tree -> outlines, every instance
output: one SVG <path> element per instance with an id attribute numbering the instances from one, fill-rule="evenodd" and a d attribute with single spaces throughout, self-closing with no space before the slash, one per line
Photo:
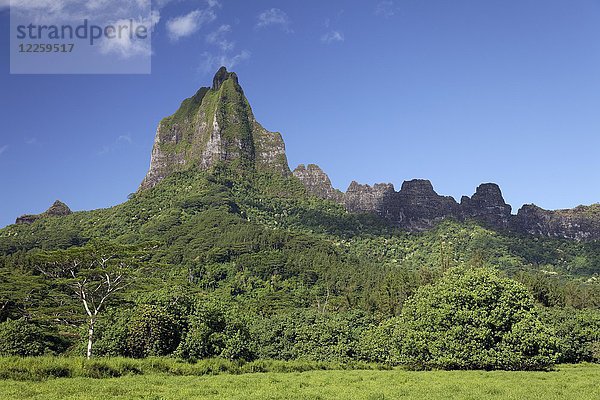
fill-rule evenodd
<path id="1" fill-rule="evenodd" d="M 557 359 L 557 344 L 552 332 L 540 321 L 533 298 L 522 284 L 507 278 L 499 277 L 495 271 L 488 268 L 459 268 L 451 269 L 438 283 L 420 288 L 406 304 L 401 316 L 404 324 L 402 331 L 401 352 L 404 361 L 415 368 L 535 370 L 548 369 Z"/>
<path id="2" fill-rule="evenodd" d="M 247 324 L 232 304 L 202 300 L 197 303 L 195 312 L 190 316 L 189 327 L 177 350 L 177 355 L 186 359 L 197 359 L 211 357 L 221 357 L 231 359 L 248 359 L 252 357 L 249 347 L 251 340 Z"/>
<path id="3" fill-rule="evenodd" d="M 32 319 L 36 311 L 34 306 L 42 301 L 43 297 L 44 285 L 40 277 L 30 275 L 22 269 L 15 266 L 9 268 L 4 268 L 0 269 L 0 321 L 5 321 L 8 319 L 14 319 L 23 318 L 28 320 Z"/>
<path id="4" fill-rule="evenodd" d="M 178 322 L 178 317 L 164 306 L 142 304 L 137 307 L 127 329 L 127 343 L 128 355 L 137 358 L 141 358 L 151 356 L 166 356 L 172 353 L 177 347 L 180 341 L 181 332 L 183 328 Z"/>
<path id="5" fill-rule="evenodd" d="M 563 363 L 600 362 L 597 351 L 597 347 L 600 343 L 600 310 L 590 309 L 579 310 L 571 308 L 547 308 L 543 310 L 542 316 L 545 322 L 554 327 L 558 341 L 560 350 L 560 355 L 559 362 Z"/>
<path id="6" fill-rule="evenodd" d="M 111 300 L 130 283 L 129 279 L 132 272 L 128 249 L 104 243 L 93 243 L 84 247 L 74 248 L 46 253 L 40 255 L 40 261 L 37 266 L 38 271 L 47 277 L 54 279 L 59 286 L 67 289 L 71 295 L 80 301 L 86 314 L 88 327 L 87 348 L 86 357 L 91 359 L 95 326 L 100 314 L 106 307 L 107 303 Z"/>

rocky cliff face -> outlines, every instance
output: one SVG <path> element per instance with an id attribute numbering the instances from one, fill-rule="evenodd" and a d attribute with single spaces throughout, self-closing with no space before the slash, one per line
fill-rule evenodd
<path id="1" fill-rule="evenodd" d="M 343 193 L 336 189 L 334 189 L 328 176 L 322 171 L 320 167 L 314 164 L 309 164 L 307 166 L 301 164 L 293 171 L 293 175 L 301 181 L 306 188 L 307 192 L 317 197 L 333 201 L 339 203 L 343 201 Z"/>
<path id="2" fill-rule="evenodd" d="M 404 182 L 400 190 L 395 197 L 397 204 L 396 209 L 400 212 L 392 220 L 396 225 L 401 226 L 410 230 L 420 230 L 429 229 L 442 220 L 448 218 L 457 218 L 460 213 L 458 204 L 452 197 L 439 195 L 434 190 L 430 181 L 419 179 Z"/>
<path id="3" fill-rule="evenodd" d="M 479 186 L 476 190 L 475 194 L 471 197 L 463 196 L 460 205 L 461 212 L 464 219 L 471 219 L 479 221 L 489 226 L 504 229 L 509 229 L 511 222 L 511 213 L 512 207 L 505 203 L 500 189 L 497 184 L 490 183 L 486 183 Z"/>
<path id="4" fill-rule="evenodd" d="M 442 220 L 450 218 L 459 221 L 473 220 L 492 229 L 519 233 L 580 240 L 600 240 L 600 204 L 589 206 L 582 206 L 569 210 L 548 211 L 533 205 L 525 205 L 513 216 L 511 206 L 505 202 L 499 186 L 493 183 L 484 183 L 479 186 L 471 197 L 463 196 L 458 204 L 454 198 L 437 194 L 430 181 L 420 179 L 405 181 L 399 191 L 395 191 L 394 186 L 389 183 L 380 183 L 372 186 L 352 182 L 345 193 L 340 192 L 333 188 L 327 175 L 317 165 L 310 165 L 308 169 L 301 165 L 293 173 L 307 188 L 308 192 L 316 196 L 335 201 L 345 206 L 348 211 L 356 213 L 374 213 L 383 217 L 395 226 L 412 231 L 420 231 L 430 229 Z"/>
<path id="5" fill-rule="evenodd" d="M 512 228 L 521 233 L 552 237 L 582 240 L 595 240 L 600 239 L 600 204 L 596 204 L 591 206 L 579 206 L 573 209 L 549 211 L 531 204 L 532 205 L 524 205 L 513 218 Z"/>
<path id="6" fill-rule="evenodd" d="M 140 186 L 140 190 L 151 188 L 171 173 L 184 170 L 194 166 L 204 170 L 209 169 L 220 161 L 236 163 L 246 168 L 255 168 L 259 170 L 267 170 L 286 175 L 290 174 L 286 156 L 284 143 L 280 134 L 267 131 L 255 119 L 250 106 L 238 81 L 237 75 L 222 67 L 216 74 L 211 88 L 202 88 L 192 97 L 185 100 L 174 114 L 162 120 L 157 129 L 148 173 Z"/>
<path id="7" fill-rule="evenodd" d="M 47 217 L 56 217 L 65 216 L 71 214 L 72 212 L 68 206 L 62 202 L 57 200 L 50 206 L 51 207 L 42 214 L 30 215 L 24 215 L 16 219 L 16 224 L 31 224 L 36 220 L 40 218 Z"/>
<path id="8" fill-rule="evenodd" d="M 348 188 L 340 203 L 344 204 L 349 211 L 357 213 L 364 212 L 374 212 L 383 216 L 388 216 L 391 211 L 391 206 L 393 203 L 392 197 L 395 193 L 393 185 L 384 183 L 376 184 L 373 186 L 359 184 L 354 180 Z"/>

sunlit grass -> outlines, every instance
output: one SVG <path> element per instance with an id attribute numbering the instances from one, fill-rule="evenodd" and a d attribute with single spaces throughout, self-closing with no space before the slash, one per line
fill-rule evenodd
<path id="1" fill-rule="evenodd" d="M 600 365 L 583 364 L 559 366 L 555 372 L 523 372 L 443 371 L 413 372 L 401 370 L 327 370 L 281 373 L 250 373 L 238 375 L 228 374 L 197 376 L 175 376 L 162 373 L 123 376 L 119 378 L 98 379 L 86 378 L 57 378 L 39 382 L 6 380 L 0 382 L 0 399 L 153 399 L 351 399 L 434 399 L 533 399 L 538 400 L 567 399 L 580 400 L 600 398 Z"/>

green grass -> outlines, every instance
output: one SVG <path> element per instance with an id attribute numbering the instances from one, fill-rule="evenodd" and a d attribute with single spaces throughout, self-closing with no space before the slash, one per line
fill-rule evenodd
<path id="1" fill-rule="evenodd" d="M 600 398 L 600 365 L 581 364 L 559 366 L 555 372 L 523 372 L 443 371 L 413 372 L 396 369 L 384 371 L 368 370 L 338 370 L 278 373 L 253 373 L 238 375 L 225 374 L 208 376 L 173 376 L 164 374 L 136 375 L 105 379 L 79 378 L 59 378 L 38 382 L 25 382 L 10 380 L 0 381 L 0 399 L 154 399 L 316 399 L 431 399 L 533 399 L 537 400 L 568 399 L 580 400 Z"/>
<path id="2" fill-rule="evenodd" d="M 118 357 L 97 358 L 90 360 L 79 357 L 59 357 L 46 356 L 42 357 L 0 357 L 0 380 L 33 381 L 42 381 L 54 378 L 92 378 L 96 379 L 121 377 L 131 375 L 144 375 L 161 374 L 179 376 L 201 376 L 206 375 L 260 373 L 273 372 L 283 373 L 300 372 L 319 370 L 354 370 L 391 369 L 385 365 L 360 362 L 341 363 L 300 360 L 285 361 L 264 359 L 250 362 L 234 361 L 219 358 L 203 359 L 196 362 L 189 362 L 175 358 L 163 357 L 152 357 L 141 359 L 137 359 Z"/>

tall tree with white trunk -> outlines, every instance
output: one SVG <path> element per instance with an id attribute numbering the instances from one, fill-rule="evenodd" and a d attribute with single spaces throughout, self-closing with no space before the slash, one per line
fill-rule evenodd
<path id="1" fill-rule="evenodd" d="M 124 257 L 123 248 L 118 248 L 114 246 L 103 244 L 93 244 L 84 247 L 45 253 L 40 259 L 37 268 L 44 276 L 55 279 L 57 284 L 69 291 L 72 296 L 79 300 L 86 315 L 88 328 L 87 343 L 87 359 L 91 358 L 94 339 L 94 330 L 99 317 L 106 307 L 108 302 L 114 299 L 118 293 L 131 283 L 131 275 L 133 271 L 130 260 Z"/>

